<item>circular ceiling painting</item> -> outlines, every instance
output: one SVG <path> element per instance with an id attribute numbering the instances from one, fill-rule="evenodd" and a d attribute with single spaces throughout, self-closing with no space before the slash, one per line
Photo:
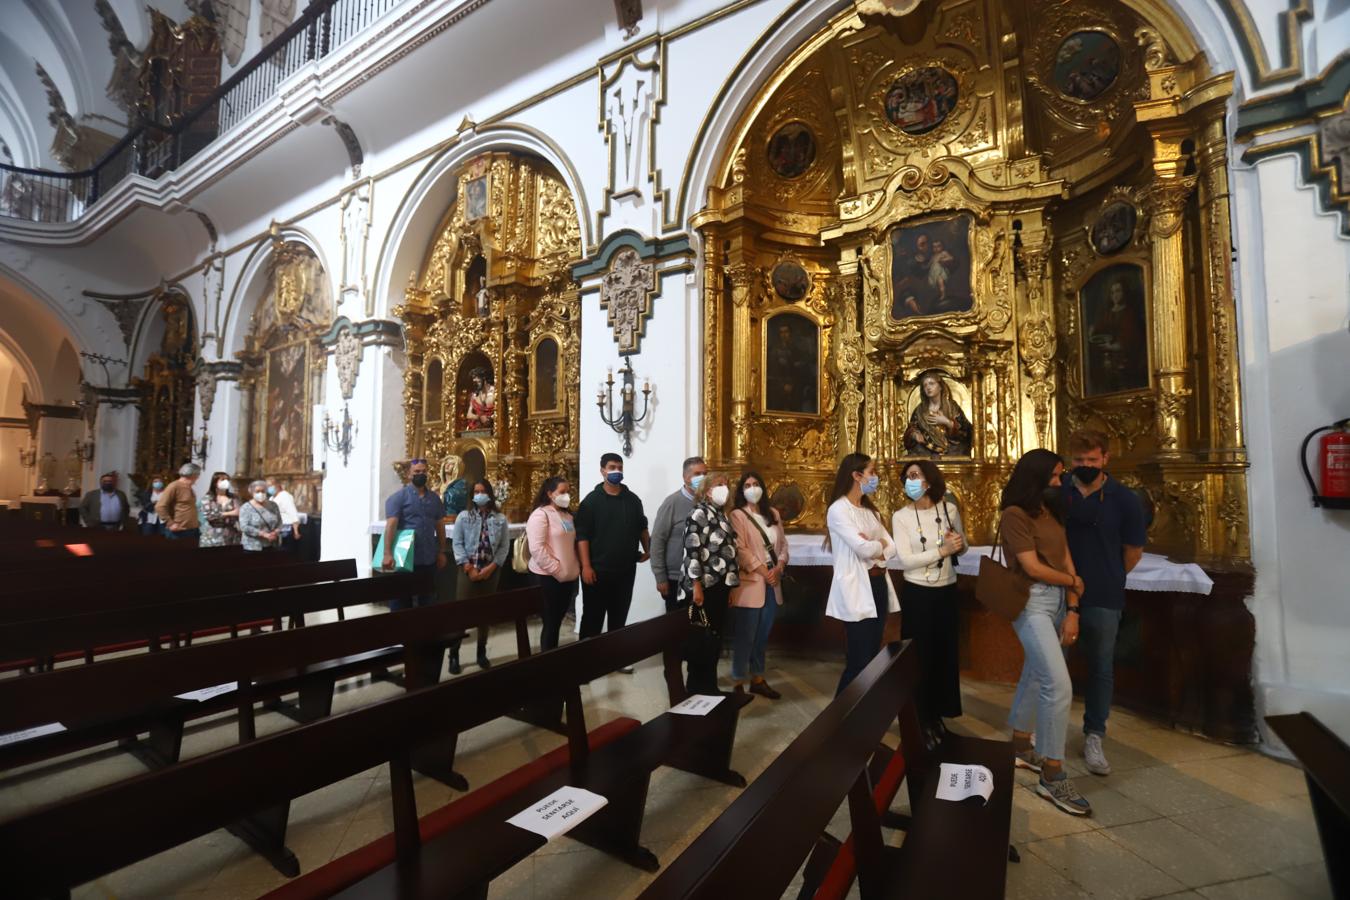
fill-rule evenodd
<path id="1" fill-rule="evenodd" d="M 808 170 L 814 162 L 816 154 L 816 143 L 814 135 L 806 125 L 800 122 L 789 122 L 778 129 L 769 141 L 767 148 L 767 159 L 770 169 L 779 176 L 786 179 L 792 179 L 800 176 Z"/>
<path id="2" fill-rule="evenodd" d="M 940 67 L 931 66 L 914 70 L 903 75 L 892 84 L 885 96 L 885 112 L 889 121 L 905 133 L 912 135 L 925 134 L 940 125 L 956 106 L 959 93 L 957 81 L 951 73 Z"/>
<path id="3" fill-rule="evenodd" d="M 1098 97 L 1114 85 L 1120 73 L 1121 51 L 1115 40 L 1109 35 L 1101 31 L 1085 30 L 1071 33 L 1061 43 L 1057 51 L 1053 72 L 1053 81 L 1056 89 L 1066 97 L 1082 101 L 1089 101 Z"/>

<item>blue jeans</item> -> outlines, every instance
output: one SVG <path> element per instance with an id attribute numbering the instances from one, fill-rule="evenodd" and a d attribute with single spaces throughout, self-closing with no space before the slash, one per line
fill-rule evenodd
<path id="1" fill-rule="evenodd" d="M 1007 721 L 1015 731 L 1036 732 L 1036 753 L 1053 760 L 1063 760 L 1068 720 L 1072 697 L 1072 685 L 1059 635 L 1059 627 L 1066 613 L 1064 588 L 1038 583 L 1031 586 L 1028 604 L 1012 624 L 1024 649 L 1025 658 Z"/>
<path id="2" fill-rule="evenodd" d="M 777 610 L 775 589 L 766 583 L 764 604 L 761 608 L 733 607 L 733 645 L 732 676 L 735 681 L 745 681 L 748 675 L 762 677 L 765 673 L 765 649 Z"/>
<path id="3" fill-rule="evenodd" d="M 889 602 L 885 574 L 869 578 L 870 586 L 876 608 L 876 616 L 855 622 L 844 622 L 846 641 L 845 667 L 836 690 L 836 698 L 854 680 L 879 652 L 889 609 Z"/>
<path id="4" fill-rule="evenodd" d="M 1083 606 L 1080 613 L 1080 634 L 1077 646 L 1086 664 L 1087 674 L 1082 690 L 1085 706 L 1083 729 L 1085 734 L 1105 735 L 1113 692 L 1115 647 L 1123 610 Z"/>

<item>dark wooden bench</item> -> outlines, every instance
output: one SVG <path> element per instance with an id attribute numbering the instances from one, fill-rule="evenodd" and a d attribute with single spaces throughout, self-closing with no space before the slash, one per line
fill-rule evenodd
<path id="1" fill-rule="evenodd" d="M 1266 717 L 1266 722 L 1297 759 L 1304 770 L 1311 804 L 1321 843 L 1332 897 L 1339 898 L 1350 897 L 1350 747 L 1309 712 Z"/>
<path id="2" fill-rule="evenodd" d="M 579 691 L 585 682 L 661 653 L 672 702 L 683 699 L 679 656 L 689 628 L 686 617 L 674 613 L 528 658 L 334 716 L 77 796 L 0 824 L 0 864 L 10 897 L 49 896 L 384 762 L 390 763 L 396 861 L 347 888 L 356 896 L 483 896 L 491 879 L 544 845 L 544 838 L 508 824 L 505 819 L 567 782 L 604 794 L 610 803 L 570 835 L 648 869 L 656 867 L 655 857 L 640 846 L 639 837 L 651 768 L 672 765 L 736 784 L 742 781 L 729 767 L 738 712 L 749 696 L 730 696 L 705 718 L 662 715 L 595 751 L 589 747 Z M 414 749 L 491 721 L 531 701 L 561 695 L 567 707 L 569 763 L 565 771 L 533 781 L 423 845 L 413 791 L 411 758 Z M 292 636 L 290 632 L 238 639 L 259 647 Z M 425 611 L 413 610 L 368 620 L 373 623 Z"/>
<path id="3" fill-rule="evenodd" d="M 848 842 L 863 897 L 1003 897 L 1014 781 L 1011 744 L 949 735 L 938 752 L 925 749 L 912 696 L 918 675 L 917 658 L 907 642 L 900 651 L 887 647 L 641 895 L 648 900 L 672 898 L 780 897 L 806 861 L 843 800 L 847 799 L 852 835 Z M 976 798 L 957 803 L 935 798 L 940 762 L 978 763 L 991 768 L 995 789 L 986 806 Z M 886 846 L 882 831 L 889 802 L 880 803 L 878 770 L 896 784 L 901 774 L 909 788 L 911 818 L 900 823 L 908 828 L 901 848 Z M 886 750 L 879 768 L 876 748 L 899 714 L 903 756 L 898 761 Z"/>
<path id="4" fill-rule="evenodd" d="M 0 598 L 29 591 L 67 591 L 81 589 L 87 584 L 104 587 L 115 585 L 133 589 L 137 583 L 175 576 L 276 568 L 295 564 L 294 556 L 276 553 L 246 553 L 238 548 L 217 548 L 158 554 L 141 559 L 114 556 L 72 557 L 55 561 L 47 560 L 31 567 L 5 571 L 0 579 Z"/>

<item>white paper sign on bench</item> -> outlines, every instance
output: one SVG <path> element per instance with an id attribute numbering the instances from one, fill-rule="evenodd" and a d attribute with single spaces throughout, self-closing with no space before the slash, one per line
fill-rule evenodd
<path id="1" fill-rule="evenodd" d="M 8 733 L 0 734 L 0 746 L 4 746 L 17 743 L 50 734 L 66 731 L 66 727 L 59 723 L 49 723 L 47 724 Z"/>
<path id="2" fill-rule="evenodd" d="M 705 695 L 696 694 L 690 696 L 670 709 L 670 713 L 695 716 L 705 716 L 723 700 L 723 696 Z"/>
<path id="3" fill-rule="evenodd" d="M 550 841 L 568 832 L 605 806 L 608 802 L 605 797 L 578 787 L 564 786 L 525 810 L 506 820 L 511 824 L 540 835 Z"/>
<path id="4" fill-rule="evenodd" d="M 969 765 L 941 763 L 936 795 L 938 799 L 959 801 L 975 796 L 981 796 L 986 804 L 994 788 L 992 773 L 987 767 L 977 764 Z"/>
<path id="5" fill-rule="evenodd" d="M 237 682 L 231 682 L 214 686 L 174 696 L 178 699 L 200 702 L 211 699 L 219 695 L 235 690 L 237 687 Z"/>

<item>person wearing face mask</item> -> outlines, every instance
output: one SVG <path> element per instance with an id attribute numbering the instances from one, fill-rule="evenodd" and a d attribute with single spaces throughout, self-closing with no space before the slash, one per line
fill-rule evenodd
<path id="1" fill-rule="evenodd" d="M 79 506 L 80 519 L 85 527 L 113 531 L 122 531 L 130 524 L 130 503 L 125 493 L 118 488 L 118 472 L 105 472 L 100 478 L 100 490 L 86 492 Z"/>
<path id="2" fill-rule="evenodd" d="M 276 504 L 282 515 L 282 549 L 292 554 L 298 553 L 300 536 L 300 516 L 293 496 L 274 476 L 266 479 L 268 496 Z"/>
<path id="3" fill-rule="evenodd" d="M 959 676 L 959 603 L 953 559 L 967 547 L 958 508 L 946 499 L 946 484 L 937 466 L 927 459 L 906 464 L 904 471 L 904 492 L 910 503 L 892 515 L 892 533 L 903 574 L 904 614 L 901 621 L 901 638 L 913 641 L 919 657 L 920 677 L 916 698 L 920 723 L 930 744 L 936 744 L 943 732 L 942 717 L 958 718 L 962 713 Z"/>
<path id="4" fill-rule="evenodd" d="M 875 463 L 866 454 L 854 453 L 844 457 L 839 466 L 828 505 L 826 546 L 833 554 L 833 571 L 826 615 L 843 622 L 846 636 L 845 665 L 836 690 L 837 697 L 880 651 L 887 614 L 899 611 L 899 601 L 886 569 L 887 561 L 896 557 L 896 548 L 871 498 L 879 486 Z"/>
<path id="5" fill-rule="evenodd" d="M 664 499 L 656 514 L 651 533 L 651 569 L 668 612 L 677 606 L 677 593 L 672 584 L 672 576 L 677 579 L 684 555 L 681 539 L 689 513 L 694 505 L 694 494 L 707 473 L 707 467 L 702 457 L 694 456 L 685 460 L 682 466 L 682 486 Z"/>
<path id="6" fill-rule="evenodd" d="M 164 489 L 165 483 L 163 477 L 159 475 L 153 475 L 151 481 L 150 490 L 142 490 L 138 492 L 138 504 L 140 508 L 138 516 L 138 522 L 140 533 L 145 536 L 163 536 L 163 525 L 156 512 L 155 507 Z"/>
<path id="7" fill-rule="evenodd" d="M 530 552 L 529 567 L 535 582 L 544 592 L 546 601 L 540 638 L 541 651 L 557 648 L 562 623 L 568 609 L 574 601 L 578 585 L 580 566 L 576 545 L 576 531 L 570 509 L 570 484 L 561 476 L 551 476 L 542 484 L 534 502 L 534 508 L 526 522 L 526 536 Z"/>
<path id="8" fill-rule="evenodd" d="M 765 494 L 763 478 L 756 472 L 747 470 L 741 477 L 736 487 L 734 508 L 728 517 L 735 531 L 740 584 L 731 591 L 730 600 L 734 622 L 732 672 L 735 692 L 744 690 L 748 679 L 750 692 L 774 700 L 782 697 L 765 679 L 767 642 L 778 607 L 782 604 L 781 579 L 788 562 L 788 544 L 778 511 L 770 505 Z"/>
<path id="9" fill-rule="evenodd" d="M 1025 607 L 1012 624 L 1024 651 L 1024 662 L 1009 713 L 1016 767 L 1040 773 L 1036 793 L 1070 815 L 1090 815 L 1091 807 L 1062 770 L 1072 687 L 1063 649 L 1076 643 L 1079 630 L 1079 600 L 1085 588 L 1074 567 L 1066 542 L 1061 487 L 1064 464 L 1054 452 L 1037 448 L 1020 457 L 1001 496 L 999 532 L 1008 568 L 1032 581 Z"/>
<path id="10" fill-rule="evenodd" d="M 600 461 L 601 482 L 580 502 L 575 518 L 583 588 L 580 635 L 583 639 L 598 635 L 608 619 L 607 631 L 625 626 L 631 602 L 637 564 L 650 558 L 650 535 L 642 502 L 623 482 L 624 466 L 622 457 L 614 453 L 604 453 Z M 631 673 L 632 667 L 623 667 L 620 672 Z"/>
<path id="11" fill-rule="evenodd" d="M 1083 754 L 1087 771 L 1100 776 L 1112 772 L 1102 746 L 1112 699 L 1115 645 L 1125 602 L 1125 576 L 1140 562 L 1147 537 L 1143 506 L 1135 493 L 1107 475 L 1105 469 L 1109 462 L 1108 437 L 1102 432 L 1086 430 L 1071 434 L 1068 444 L 1073 464 L 1072 476 L 1062 487 L 1066 511 L 1065 526 L 1070 555 L 1086 587 L 1080 601 L 1078 650 L 1086 663 L 1087 679 L 1083 687 L 1084 708 L 1083 729 L 1085 736 Z"/>
<path id="12" fill-rule="evenodd" d="M 407 529 L 414 530 L 413 553 L 413 572 L 429 571 L 434 572 L 447 568 L 448 562 L 445 545 L 445 530 L 441 523 L 444 516 L 444 506 L 440 496 L 428 489 L 428 466 L 425 459 L 411 459 L 409 463 L 409 482 L 389 497 L 385 504 L 386 522 L 384 540 L 385 551 L 381 563 L 381 571 L 393 571 L 395 563 L 393 550 L 398 532 Z M 394 611 L 432 603 L 437 595 L 433 593 L 393 599 L 389 608 Z"/>
<path id="13" fill-rule="evenodd" d="M 720 694 L 717 682 L 717 666 L 731 592 L 740 583 L 737 556 L 737 534 L 726 513 L 730 498 L 730 487 L 727 476 L 721 473 L 710 473 L 700 483 L 695 493 L 695 504 L 688 517 L 683 538 L 684 556 L 681 564 L 678 603 L 682 608 L 691 604 L 700 608 L 706 620 L 706 628 L 695 629 L 686 651 L 688 670 L 686 686 L 689 693 L 711 695 Z"/>
<path id="14" fill-rule="evenodd" d="M 496 594 L 502 566 L 506 561 L 510 549 L 507 518 L 498 510 L 493 487 L 484 479 L 479 479 L 470 484 L 470 503 L 468 508 L 457 516 L 453 526 L 453 553 L 458 567 L 456 601 Z M 477 662 L 480 668 L 487 669 L 491 664 L 486 652 L 490 628 L 480 625 L 477 630 Z M 457 674 L 460 668 L 459 658 L 460 640 L 451 644 L 450 672 Z"/>
<path id="15" fill-rule="evenodd" d="M 203 525 L 198 545 L 203 548 L 233 546 L 242 542 L 238 524 L 240 511 L 226 472 L 215 472 L 212 476 L 206 492 L 199 501 L 199 517 Z"/>
<path id="16" fill-rule="evenodd" d="M 243 550 L 251 552 L 278 549 L 280 544 L 281 515 L 276 504 L 267 498 L 265 481 L 259 479 L 251 482 L 248 487 L 250 500 L 238 509 L 239 530 L 242 535 Z"/>

